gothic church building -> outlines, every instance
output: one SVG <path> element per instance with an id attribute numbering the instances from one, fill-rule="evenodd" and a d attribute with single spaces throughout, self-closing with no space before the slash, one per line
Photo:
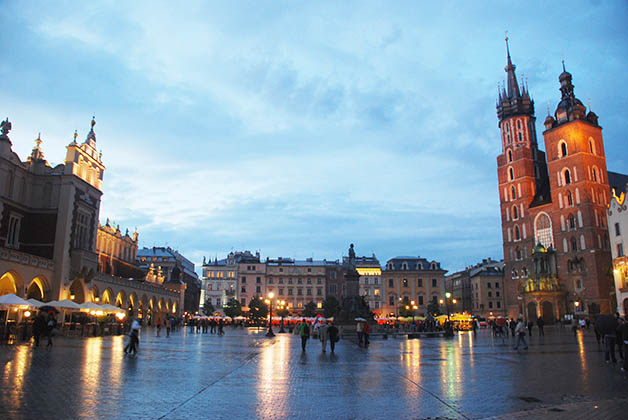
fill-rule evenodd
<path id="1" fill-rule="evenodd" d="M 497 158 L 498 177 L 505 266 L 504 271 L 507 296 L 508 316 L 516 319 L 520 314 L 534 322 L 541 316 L 548 324 L 569 316 L 584 317 L 612 311 L 613 291 L 611 254 L 605 212 L 610 199 L 610 185 L 614 185 L 613 178 L 623 176 L 607 171 L 602 133 L 596 114 L 586 108 L 575 95 L 572 75 L 565 70 L 559 75 L 561 97 L 553 116 L 548 115 L 544 123 L 545 152 L 539 149 L 536 133 L 534 103 L 526 86 L 518 84 L 507 43 L 507 81 L 500 90 L 497 105 L 497 111 L 503 151 Z"/>

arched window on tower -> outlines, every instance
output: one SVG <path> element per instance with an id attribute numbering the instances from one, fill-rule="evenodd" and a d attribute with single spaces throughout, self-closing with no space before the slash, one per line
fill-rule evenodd
<path id="1" fill-rule="evenodd" d="M 508 162 L 512 162 L 513 159 L 512 152 L 511 150 L 508 150 Z"/>
<path id="2" fill-rule="evenodd" d="M 518 246 L 516 249 L 516 258 L 517 260 L 521 260 L 522 259 L 522 255 L 521 250 Z"/>
<path id="3" fill-rule="evenodd" d="M 516 205 L 512 208 L 513 221 L 518 219 L 518 209 Z"/>
<path id="4" fill-rule="evenodd" d="M 566 142 L 564 140 L 559 143 L 559 157 L 564 157 L 568 154 Z"/>
<path id="5" fill-rule="evenodd" d="M 591 137 L 589 140 L 589 148 L 591 153 L 595 155 L 596 153 L 595 143 L 593 139 Z"/>
<path id="6" fill-rule="evenodd" d="M 576 228 L 576 220 L 573 214 L 569 214 L 568 219 L 568 229 L 571 230 L 575 230 Z"/>
<path id="7" fill-rule="evenodd" d="M 573 199 L 571 191 L 567 191 L 567 201 L 569 206 L 573 206 Z"/>
<path id="8" fill-rule="evenodd" d="M 511 200 L 515 200 L 517 198 L 516 194 L 516 190 L 514 186 L 511 186 Z"/>
<path id="9" fill-rule="evenodd" d="M 563 177 L 564 185 L 568 185 L 571 184 L 571 175 L 569 169 L 564 169 L 563 173 Z"/>
<path id="10" fill-rule="evenodd" d="M 515 226 L 515 240 L 520 240 L 521 238 L 520 234 L 520 230 L 518 226 Z"/>
<path id="11" fill-rule="evenodd" d="M 514 170 L 511 166 L 509 169 L 508 167 L 508 173 L 509 179 L 510 181 L 514 180 Z"/>
<path id="12" fill-rule="evenodd" d="M 522 142 L 523 141 L 522 134 L 523 133 L 518 133 L 519 141 L 520 142 Z"/>
<path id="13" fill-rule="evenodd" d="M 535 223 L 535 239 L 537 244 L 540 243 L 546 248 L 553 248 L 553 236 L 551 226 L 551 222 L 549 216 L 545 213 L 539 213 L 536 218 Z"/>
<path id="14" fill-rule="evenodd" d="M 571 251 L 574 252 L 578 250 L 578 246 L 577 241 L 575 237 L 572 237 L 570 241 L 571 241 Z"/>
<path id="15" fill-rule="evenodd" d="M 592 177 L 594 182 L 598 182 L 598 172 L 596 167 L 594 166 L 592 169 Z"/>
<path id="16" fill-rule="evenodd" d="M 521 120 L 517 120 L 517 125 L 518 129 L 521 129 Z"/>

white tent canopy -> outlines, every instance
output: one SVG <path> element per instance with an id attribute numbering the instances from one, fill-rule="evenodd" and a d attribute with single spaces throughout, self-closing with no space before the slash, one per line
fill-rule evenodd
<path id="1" fill-rule="evenodd" d="M 81 306 L 78 304 L 67 299 L 63 299 L 65 300 L 57 301 L 52 301 L 47 303 L 47 305 L 52 306 L 58 308 L 69 309 L 80 310 Z"/>
<path id="2" fill-rule="evenodd" d="M 4 295 L 0 296 L 0 305 L 14 306 L 18 306 L 26 308 L 32 306 L 29 302 L 18 296 L 14 294 L 6 294 L 8 295 Z"/>
<path id="3" fill-rule="evenodd" d="M 42 306 L 46 304 L 45 303 L 33 298 L 29 299 L 26 301 L 32 306 L 37 308 Z"/>

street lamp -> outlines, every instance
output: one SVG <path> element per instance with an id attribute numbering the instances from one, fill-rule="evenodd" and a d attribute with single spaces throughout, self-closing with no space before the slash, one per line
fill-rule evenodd
<path id="1" fill-rule="evenodd" d="M 446 300 L 447 318 L 448 322 L 450 319 L 450 315 L 449 302 L 451 297 L 451 293 L 450 292 L 446 292 L 445 294 Z"/>
<path id="2" fill-rule="evenodd" d="M 281 321 L 279 333 L 285 333 L 284 326 L 284 318 L 285 300 L 282 300 L 279 302 L 280 304 L 279 308 L 282 310 L 281 315 Z"/>
<path id="3" fill-rule="evenodd" d="M 268 331 L 266 334 L 267 337 L 274 337 L 275 335 L 272 329 L 272 300 L 274 296 L 274 295 L 273 291 L 268 294 L 268 300 L 267 298 L 265 302 L 269 304 L 269 326 Z"/>

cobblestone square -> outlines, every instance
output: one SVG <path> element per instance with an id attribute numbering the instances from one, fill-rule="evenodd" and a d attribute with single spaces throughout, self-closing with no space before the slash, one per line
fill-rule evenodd
<path id="1" fill-rule="evenodd" d="M 550 330 L 545 338 L 532 336 L 529 351 L 513 350 L 511 339 L 494 338 L 484 329 L 475 337 L 470 333 L 460 333 L 450 340 L 438 338 L 408 340 L 399 338 L 375 339 L 367 350 L 348 340 L 340 340 L 335 355 L 322 353 L 319 341 L 310 340 L 306 354 L 301 354 L 299 337 L 289 334 L 279 334 L 273 339 L 266 338 L 261 330 L 228 328 L 225 336 L 190 333 L 187 329 L 159 338 L 151 328 L 142 332 L 139 354 L 134 357 L 123 354 L 124 336 L 81 339 L 59 338 L 52 349 L 25 345 L 0 347 L 3 366 L 0 399 L 0 412 L 5 419 L 198 419 L 283 419 L 306 418 L 341 419 L 413 419 L 436 418 L 471 419 L 495 418 L 626 418 L 628 407 L 626 378 L 617 365 L 606 365 L 591 330 L 575 337 L 567 330 Z"/>

